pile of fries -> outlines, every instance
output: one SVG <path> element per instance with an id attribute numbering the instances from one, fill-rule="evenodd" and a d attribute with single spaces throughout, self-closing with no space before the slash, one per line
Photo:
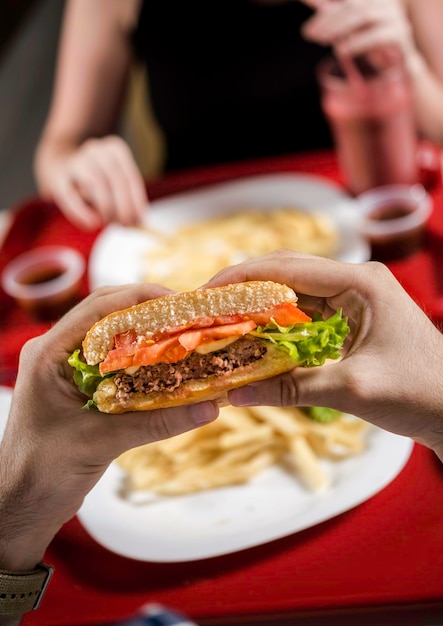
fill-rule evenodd
<path id="1" fill-rule="evenodd" d="M 366 447 L 366 423 L 348 414 L 341 414 L 331 423 L 321 423 L 312 419 L 300 408 L 287 409 L 272 407 L 236 408 L 227 406 L 221 409 L 221 414 L 215 422 L 175 437 L 129 450 L 119 457 L 118 462 L 128 476 L 128 491 L 148 490 L 156 494 L 170 496 L 182 495 L 215 488 L 245 483 L 269 466 L 279 464 L 311 491 L 322 491 L 330 485 L 330 476 L 322 463 L 322 459 L 339 460 L 361 453 Z"/>
<path id="2" fill-rule="evenodd" d="M 252 257 L 263 255 L 281 248 L 285 248 L 321 256 L 334 256 L 337 247 L 338 235 L 335 225 L 323 214 L 309 213 L 290 207 L 279 207 L 269 211 L 245 210 L 189 225 L 168 236 L 156 233 L 157 244 L 146 255 L 144 278 L 145 282 L 158 282 L 178 291 L 193 289 L 201 285 L 223 268 L 240 262 Z"/>

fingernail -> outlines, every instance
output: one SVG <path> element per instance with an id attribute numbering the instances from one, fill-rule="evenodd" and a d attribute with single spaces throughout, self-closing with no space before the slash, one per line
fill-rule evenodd
<path id="1" fill-rule="evenodd" d="M 190 410 L 191 410 L 191 414 L 194 420 L 198 425 L 202 425 L 214 421 L 218 417 L 219 411 L 218 405 L 214 402 L 202 402 L 195 404 L 191 405 Z"/>
<path id="2" fill-rule="evenodd" d="M 241 407 L 242 406 L 255 406 L 258 404 L 257 400 L 255 396 L 255 390 L 252 385 L 249 385 L 232 390 L 229 393 L 229 399 L 232 405 Z"/>

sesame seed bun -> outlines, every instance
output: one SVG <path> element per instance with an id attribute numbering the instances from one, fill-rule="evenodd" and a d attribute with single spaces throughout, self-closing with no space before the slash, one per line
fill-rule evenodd
<path id="1" fill-rule="evenodd" d="M 250 281 L 216 288 L 169 294 L 110 314 L 99 321 L 89 330 L 83 342 L 83 353 L 87 363 L 91 366 L 101 362 L 112 348 L 115 335 L 133 329 L 140 335 L 163 333 L 175 327 L 179 327 L 195 319 L 206 317 L 241 314 L 263 311 L 284 303 L 296 303 L 297 297 L 294 291 L 288 286 L 270 281 Z"/>

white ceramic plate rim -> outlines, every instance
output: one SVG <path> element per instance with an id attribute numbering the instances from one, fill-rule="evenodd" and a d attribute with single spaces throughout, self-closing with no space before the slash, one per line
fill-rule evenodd
<path id="1" fill-rule="evenodd" d="M 331 477 L 331 486 L 322 493 L 313 493 L 304 488 L 301 483 L 278 466 L 270 468 L 245 485 L 210 490 L 196 494 L 177 497 L 157 497 L 148 492 L 141 492 L 133 499 L 122 494 L 125 476 L 115 461 L 86 498 L 78 516 L 84 527 L 97 542 L 115 553 L 141 561 L 162 562 L 178 562 L 198 560 L 230 553 L 249 548 L 301 531 L 347 511 L 371 497 L 390 483 L 400 472 L 409 458 L 413 445 L 411 440 L 371 427 L 368 437 L 368 448 L 361 455 L 338 462 L 326 462 L 325 466 Z"/>
<path id="2" fill-rule="evenodd" d="M 114 462 L 86 499 L 79 513 L 79 518 L 87 530 L 100 544 L 121 555 L 143 561 L 166 562 L 192 561 L 230 553 L 258 545 L 302 530 L 340 514 L 364 501 L 386 486 L 401 470 L 409 457 L 412 447 L 410 440 L 373 428 L 369 437 L 368 449 L 362 455 L 336 464 L 324 462 L 333 483 L 324 494 L 312 494 L 279 467 L 271 468 L 246 485 L 213 490 L 187 496 L 171 498 L 157 498 L 146 492 L 131 501 L 119 495 L 125 476 Z M 359 231 L 360 217 L 354 202 L 338 185 L 316 175 L 289 173 L 260 175 L 217 184 L 169 196 L 152 202 L 147 220 L 154 231 L 169 233 L 187 224 L 210 217 L 258 207 L 268 211 L 285 204 L 295 206 L 301 210 L 323 212 L 332 218 L 338 228 L 340 236 L 339 259 L 353 263 L 369 260 L 369 248 Z M 92 288 L 102 285 L 142 281 L 140 258 L 153 242 L 152 236 L 141 230 L 112 225 L 105 229 L 96 241 L 90 257 L 90 282 Z"/>
<path id="3" fill-rule="evenodd" d="M 4 430 L 6 426 L 7 421 L 11 402 L 12 398 L 12 389 L 4 386 L 0 386 L 0 442 L 3 437 Z"/>
<path id="4" fill-rule="evenodd" d="M 366 451 L 357 457 L 336 463 L 324 463 L 331 477 L 331 487 L 323 493 L 315 494 L 304 489 L 301 484 L 278 467 L 270 468 L 246 485 L 213 490 L 182 497 L 158 498 L 147 492 L 141 492 L 133 501 L 120 495 L 125 476 L 116 462 L 112 463 L 98 483 L 86 497 L 78 515 L 83 526 L 99 544 L 120 555 L 142 561 L 161 562 L 174 562 L 198 560 L 234 552 L 262 544 L 303 530 L 351 509 L 374 495 L 390 483 L 401 471 L 409 459 L 413 445 L 412 440 L 371 427 Z M 12 389 L 0 386 L 0 441 L 6 424 L 12 397 Z"/>
<path id="5" fill-rule="evenodd" d="M 356 204 L 338 185 L 322 177 L 309 174 L 283 173 L 247 177 L 168 196 L 152 202 L 145 221 L 154 232 L 171 233 L 189 223 L 239 211 L 259 208 L 272 211 L 282 205 L 289 205 L 308 212 L 322 212 L 333 220 L 339 230 L 339 247 L 337 258 L 346 262 L 357 263 L 367 261 L 370 257 L 370 248 L 360 232 L 361 217 Z M 130 228 L 112 224 L 105 228 L 94 243 L 89 260 L 89 277 L 91 289 L 105 285 L 139 282 L 143 280 L 143 259 L 156 240 L 141 228 Z"/>

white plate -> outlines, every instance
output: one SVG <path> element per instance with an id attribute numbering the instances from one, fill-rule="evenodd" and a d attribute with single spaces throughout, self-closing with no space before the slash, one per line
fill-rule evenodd
<path id="1" fill-rule="evenodd" d="M 8 388 L 9 387 L 0 386 L 0 442 L 7 422 L 10 406 L 12 397 L 12 389 Z"/>
<path id="2" fill-rule="evenodd" d="M 319 176 L 300 174 L 272 174 L 240 179 L 170 196 L 152 202 L 147 219 L 151 228 L 162 233 L 171 233 L 187 224 L 210 218 L 253 208 L 275 209 L 282 205 L 291 205 L 308 212 L 322 212 L 334 221 L 339 233 L 339 246 L 337 258 L 344 261 L 354 263 L 364 262 L 370 258 L 369 246 L 359 233 L 359 215 L 354 202 L 339 186 Z M 97 239 L 92 249 L 89 265 L 90 285 L 92 289 L 99 286 L 143 281 L 144 257 L 154 242 L 153 236 L 139 229 L 125 227 L 113 224 L 104 229 Z"/>
<path id="3" fill-rule="evenodd" d="M 324 463 L 332 479 L 332 486 L 322 494 L 315 494 L 307 491 L 292 477 L 276 466 L 265 471 L 246 485 L 219 489 L 181 497 L 158 498 L 146 492 L 139 494 L 135 503 L 120 496 L 124 475 L 116 462 L 112 463 L 99 482 L 86 497 L 78 515 L 85 528 L 96 541 L 115 553 L 142 561 L 163 562 L 192 561 L 234 552 L 261 544 L 298 532 L 335 516 L 363 502 L 388 485 L 400 472 L 406 463 L 412 450 L 412 440 L 371 427 L 367 450 L 357 457 L 334 463 Z M 0 441 L 7 421 L 12 395 L 12 389 L 0 386 Z"/>
<path id="4" fill-rule="evenodd" d="M 412 447 L 410 440 L 373 428 L 370 433 L 368 449 L 360 456 L 338 463 L 325 463 L 332 478 L 332 486 L 322 494 L 309 493 L 292 477 L 276 466 L 265 471 L 246 485 L 224 488 L 181 497 L 157 498 L 146 492 L 131 501 L 120 495 L 125 475 L 114 462 L 86 499 L 78 515 L 86 530 L 101 544 L 117 554 L 143 561 L 164 562 L 192 561 L 230 553 L 264 543 L 300 531 L 346 511 L 370 497 L 389 483 L 401 470 L 409 457 Z M 272 174 L 241 179 L 167 197 L 152 203 L 148 218 L 151 229 L 164 233 L 171 233 L 186 224 L 253 207 L 268 210 L 284 205 L 292 205 L 301 210 L 323 212 L 336 223 L 340 238 L 338 258 L 344 261 L 358 263 L 370 259 L 369 247 L 359 234 L 359 217 L 353 201 L 336 185 L 318 176 L 293 174 Z M 111 225 L 97 239 L 90 257 L 90 288 L 108 284 L 118 284 L 142 281 L 143 259 L 153 241 L 153 236 L 141 230 Z"/>
<path id="5" fill-rule="evenodd" d="M 85 528 L 96 541 L 115 553 L 138 560 L 156 562 L 176 562 L 197 560 L 234 552 L 261 544 L 298 532 L 335 516 L 363 502 L 385 487 L 399 474 L 410 456 L 412 443 L 410 439 L 391 434 L 373 427 L 370 431 L 367 450 L 359 456 L 335 463 L 325 463 L 332 479 L 332 485 L 325 491 L 319 494 L 308 492 L 294 479 L 277 466 L 267 469 L 246 485 L 224 488 L 178 497 L 155 497 L 148 493 L 140 494 L 136 501 L 131 502 L 118 494 L 122 488 L 124 474 L 114 462 L 87 497 L 78 515 Z"/>

